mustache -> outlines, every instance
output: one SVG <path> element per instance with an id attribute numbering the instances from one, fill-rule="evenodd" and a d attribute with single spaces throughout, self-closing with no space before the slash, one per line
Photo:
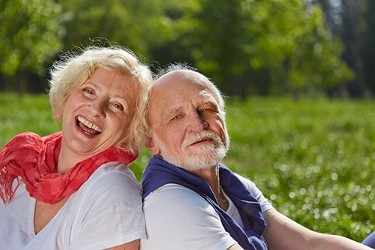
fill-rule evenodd
<path id="1" fill-rule="evenodd" d="M 201 131 L 191 135 L 190 137 L 185 139 L 183 143 L 183 146 L 188 146 L 196 143 L 202 141 L 208 140 L 213 141 L 220 145 L 221 144 L 225 144 L 222 138 L 216 133 L 212 131 L 208 130 L 204 130 L 202 131 Z"/>

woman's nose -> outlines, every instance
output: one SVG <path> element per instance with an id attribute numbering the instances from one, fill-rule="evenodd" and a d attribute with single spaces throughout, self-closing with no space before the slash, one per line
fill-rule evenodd
<path id="1" fill-rule="evenodd" d="M 94 116 L 101 117 L 105 117 L 106 115 L 106 111 L 105 113 L 106 107 L 106 103 L 105 101 L 97 100 L 92 103 L 92 109 L 94 113 Z"/>

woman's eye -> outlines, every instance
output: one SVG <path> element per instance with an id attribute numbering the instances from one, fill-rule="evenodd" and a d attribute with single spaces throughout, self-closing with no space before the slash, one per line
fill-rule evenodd
<path id="1" fill-rule="evenodd" d="M 116 109 L 122 111 L 124 110 L 123 105 L 122 105 L 118 103 L 112 103 L 112 106 Z"/>
<path id="2" fill-rule="evenodd" d="M 87 94 L 91 95 L 94 94 L 93 90 L 92 90 L 89 88 L 83 88 L 82 91 Z"/>

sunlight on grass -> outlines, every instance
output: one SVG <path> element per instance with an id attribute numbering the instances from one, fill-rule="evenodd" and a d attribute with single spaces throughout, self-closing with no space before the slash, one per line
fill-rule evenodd
<path id="1" fill-rule="evenodd" d="M 374 230 L 375 214 L 375 202 L 373 180 L 375 168 L 375 129 L 372 125 L 375 121 L 375 117 L 372 113 L 374 103 L 370 101 L 349 101 L 303 100 L 295 102 L 288 99 L 266 98 L 268 99 L 255 99 L 244 102 L 232 100 L 228 104 L 227 114 L 228 126 L 232 140 L 231 150 L 225 162 L 233 169 L 251 178 L 271 201 L 278 210 L 308 227 L 321 232 L 326 232 L 343 235 L 360 241 L 369 233 Z"/>
<path id="2" fill-rule="evenodd" d="M 360 241 L 368 234 L 375 230 L 375 187 L 373 183 L 375 167 L 375 117 L 373 113 L 374 101 L 307 100 L 295 102 L 286 98 L 255 98 L 246 101 L 228 100 L 227 113 L 227 123 L 231 141 L 231 149 L 225 162 L 228 167 L 253 180 L 279 211 L 309 228 L 322 232 L 342 235 Z M 48 134 L 58 130 L 51 117 L 47 96 L 23 96 L 0 94 L 0 145 L 3 145 L 16 134 L 25 131 L 32 131 L 42 135 Z M 150 153 L 144 148 L 131 167 L 139 181 L 143 170 L 147 165 Z"/>

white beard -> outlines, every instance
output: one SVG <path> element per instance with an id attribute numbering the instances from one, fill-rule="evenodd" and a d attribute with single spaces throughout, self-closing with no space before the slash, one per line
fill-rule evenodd
<path id="1" fill-rule="evenodd" d="M 152 133 L 153 138 L 155 143 L 160 149 L 162 153 L 163 158 L 168 162 L 174 165 L 182 168 L 188 171 L 192 171 L 197 170 L 208 168 L 215 166 L 225 157 L 228 151 L 229 147 L 229 138 L 227 134 L 225 144 L 222 140 L 217 134 L 213 132 L 208 130 L 204 130 L 204 131 L 197 133 L 187 140 L 185 139 L 181 145 L 184 155 L 183 157 L 179 157 L 172 153 L 170 151 L 166 146 L 159 138 L 155 133 Z M 204 137 L 208 137 L 212 138 L 216 142 L 211 144 L 201 147 L 192 155 L 184 151 L 187 145 L 190 145 L 189 141 L 196 141 Z"/>

